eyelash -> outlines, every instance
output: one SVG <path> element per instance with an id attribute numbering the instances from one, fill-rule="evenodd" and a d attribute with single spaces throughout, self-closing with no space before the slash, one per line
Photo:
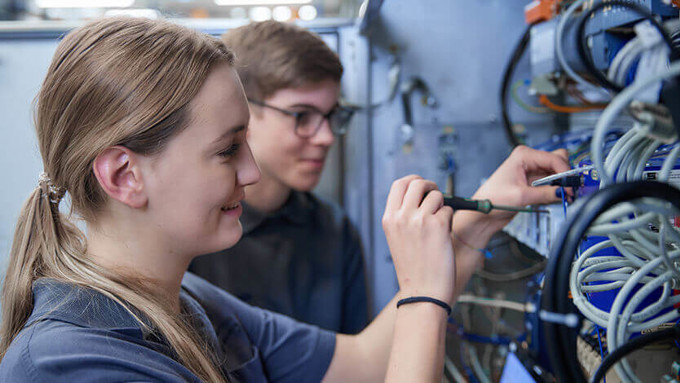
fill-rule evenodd
<path id="1" fill-rule="evenodd" d="M 240 147 L 240 144 L 234 144 L 230 146 L 230 147 L 223 151 L 218 153 L 219 156 L 227 158 L 228 157 L 230 157 L 236 153 Z"/>

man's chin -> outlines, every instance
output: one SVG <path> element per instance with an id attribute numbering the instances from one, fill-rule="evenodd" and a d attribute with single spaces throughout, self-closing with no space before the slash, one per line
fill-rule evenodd
<path id="1" fill-rule="evenodd" d="M 316 177 L 312 179 L 300 179 L 296 180 L 296 181 L 292 188 L 297 191 L 304 192 L 309 192 L 313 190 L 318 184 L 320 179 L 320 177 Z"/>

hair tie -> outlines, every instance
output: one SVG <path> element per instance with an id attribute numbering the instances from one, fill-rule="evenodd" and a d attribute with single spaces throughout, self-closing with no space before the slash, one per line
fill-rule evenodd
<path id="1" fill-rule="evenodd" d="M 47 189 L 48 193 L 43 195 L 48 198 L 51 203 L 58 204 L 63 197 L 65 193 L 65 189 L 59 187 L 54 184 L 46 172 L 41 172 L 40 176 L 39 174 L 38 187 L 43 191 Z"/>
<path id="2" fill-rule="evenodd" d="M 448 317 L 450 316 L 452 309 L 450 305 L 438 299 L 426 296 L 413 296 L 402 299 L 398 301 L 396 305 L 398 309 L 401 305 L 420 302 L 426 302 L 435 304 L 443 308 L 446 312 Z"/>

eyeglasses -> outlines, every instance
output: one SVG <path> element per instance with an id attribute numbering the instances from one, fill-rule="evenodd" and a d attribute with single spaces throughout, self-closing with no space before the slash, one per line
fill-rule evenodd
<path id="1" fill-rule="evenodd" d="M 313 137 L 319 131 L 324 120 L 328 120 L 332 132 L 338 136 L 346 134 L 351 118 L 355 112 L 354 108 L 337 104 L 331 111 L 325 114 L 315 109 L 311 109 L 299 112 L 295 111 L 291 111 L 267 104 L 261 101 L 249 98 L 248 101 L 253 104 L 275 110 L 281 113 L 295 118 L 295 132 L 299 137 L 308 138 Z"/>

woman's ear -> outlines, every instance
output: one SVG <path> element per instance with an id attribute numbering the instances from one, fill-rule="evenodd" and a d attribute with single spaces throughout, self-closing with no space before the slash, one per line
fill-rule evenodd
<path id="1" fill-rule="evenodd" d="M 96 157 L 93 166 L 94 173 L 103 190 L 112 198 L 132 208 L 142 208 L 147 204 L 148 200 L 144 187 L 141 167 L 137 159 L 138 155 L 127 148 L 122 146 L 114 146 L 106 149 Z"/>

